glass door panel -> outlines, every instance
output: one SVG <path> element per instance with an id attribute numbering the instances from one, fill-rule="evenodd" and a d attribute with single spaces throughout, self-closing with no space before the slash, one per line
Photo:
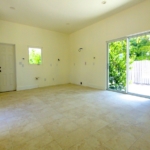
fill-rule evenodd
<path id="1" fill-rule="evenodd" d="M 111 42 L 108 43 L 108 89 L 116 91 L 125 92 L 126 92 L 126 54 L 127 44 L 126 39 L 121 39 L 123 40 L 119 40 Z"/>
<path id="2" fill-rule="evenodd" d="M 129 40 L 129 60 L 128 77 L 128 92 L 131 93 L 137 94 L 139 95 L 150 96 L 150 34 L 146 34 L 148 35 L 144 35 L 133 37 L 132 36 Z"/>

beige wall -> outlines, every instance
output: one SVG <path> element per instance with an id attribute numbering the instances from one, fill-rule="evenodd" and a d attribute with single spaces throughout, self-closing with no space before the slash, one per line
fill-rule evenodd
<path id="1" fill-rule="evenodd" d="M 33 27 L 4 21 L 0 21 L 0 43 L 15 44 L 16 50 L 16 64 L 17 86 L 18 91 L 19 90 L 52 85 L 70 83 L 79 84 L 83 81 L 83 85 L 97 88 L 102 89 L 106 89 L 106 79 L 107 74 L 106 63 L 106 41 L 122 37 L 127 35 L 145 31 L 150 30 L 150 1 L 146 0 L 146 1 L 128 9 L 85 28 L 69 35 L 64 34 Z M 28 65 L 28 46 L 35 46 L 43 48 L 43 65 Z M 77 52 L 80 47 L 84 48 L 81 52 Z M 39 77 L 38 81 L 35 80 L 35 77 Z M 20 61 L 24 66 L 19 65 Z M 60 62 L 56 61 L 59 57 Z M 25 60 L 21 59 L 25 57 Z"/>
<path id="2" fill-rule="evenodd" d="M 68 53 L 69 49 L 68 44 L 68 40 L 69 36 L 65 34 L 50 31 L 42 29 L 14 23 L 2 21 L 0 21 L 0 43 L 2 43 L 15 44 L 16 56 L 16 66 L 17 86 L 17 90 L 26 89 L 45 86 L 60 84 L 64 84 L 69 82 L 68 77 L 69 72 L 68 74 L 69 69 L 68 64 Z M 29 65 L 28 60 L 28 46 L 42 47 L 43 61 L 42 65 Z M 38 81 L 35 80 L 35 77 L 39 77 Z M 24 66 L 23 68 L 19 63 L 21 62 Z M 60 62 L 58 62 L 58 57 L 60 60 Z M 21 59 L 25 57 L 25 60 Z"/>
<path id="3" fill-rule="evenodd" d="M 106 89 L 107 72 L 106 65 L 106 58 L 107 54 L 106 45 L 106 41 L 126 36 L 132 34 L 136 33 L 150 30 L 150 1 L 146 0 L 146 1 L 119 13 L 103 20 L 97 23 L 71 34 L 70 37 L 70 81 L 71 83 L 80 84 L 80 82 L 83 82 L 83 85 L 97 88 L 102 89 Z M 81 46 L 84 49 L 80 52 L 78 52 L 78 50 Z M 95 59 L 92 58 L 95 57 Z"/>

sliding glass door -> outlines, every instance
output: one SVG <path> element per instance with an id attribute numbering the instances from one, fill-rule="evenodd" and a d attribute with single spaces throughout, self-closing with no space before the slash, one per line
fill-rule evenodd
<path id="1" fill-rule="evenodd" d="M 139 95 L 150 96 L 150 34 L 146 34 L 144 35 L 136 36 L 129 38 L 129 56 L 130 64 L 128 72 L 129 73 L 128 80 L 128 91 L 129 93 L 133 93 Z"/>
<path id="2" fill-rule="evenodd" d="M 108 49 L 108 90 L 111 90 L 119 92 L 130 93 L 138 95 L 146 96 L 150 97 L 150 33 L 146 33 L 144 34 L 131 36 L 127 38 L 125 38 L 118 40 L 111 41 L 107 43 Z"/>
<path id="3" fill-rule="evenodd" d="M 108 89 L 121 92 L 125 92 L 126 90 L 126 46 L 127 44 L 126 39 L 120 39 L 122 40 L 113 41 L 109 43 L 108 44 Z"/>

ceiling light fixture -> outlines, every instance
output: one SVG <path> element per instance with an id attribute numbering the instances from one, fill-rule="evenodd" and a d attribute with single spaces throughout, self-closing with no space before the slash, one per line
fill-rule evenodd
<path id="1" fill-rule="evenodd" d="M 106 0 L 102 1 L 102 4 L 106 4 L 106 1 L 104 1 Z"/>

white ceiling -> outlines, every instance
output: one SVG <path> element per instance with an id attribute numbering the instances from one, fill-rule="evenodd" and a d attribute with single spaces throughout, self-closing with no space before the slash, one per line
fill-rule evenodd
<path id="1" fill-rule="evenodd" d="M 145 0 L 106 0 L 106 4 L 102 4 L 102 0 L 0 0 L 0 19 L 19 23 L 38 27 L 50 30 L 52 30 L 65 33 L 71 33 L 85 27 L 113 14 L 137 4 L 138 3 L 143 1 Z M 14 9 L 13 9 L 9 7 L 14 7 Z"/>

